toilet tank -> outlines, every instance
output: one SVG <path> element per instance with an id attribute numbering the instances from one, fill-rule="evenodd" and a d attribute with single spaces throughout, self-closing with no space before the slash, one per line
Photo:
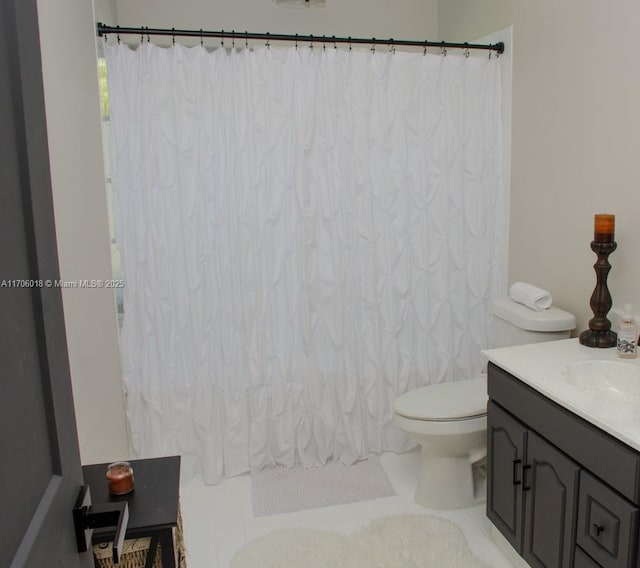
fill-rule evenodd
<path id="1" fill-rule="evenodd" d="M 495 299 L 492 308 L 494 319 L 495 347 L 506 347 L 531 343 L 536 343 L 569 338 L 572 330 L 576 328 L 576 321 L 574 315 L 554 306 L 542 311 L 534 311 L 514 301 L 509 296 Z"/>

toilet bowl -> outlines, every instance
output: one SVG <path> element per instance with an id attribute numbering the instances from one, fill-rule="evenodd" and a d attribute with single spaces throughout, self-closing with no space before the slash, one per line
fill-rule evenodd
<path id="1" fill-rule="evenodd" d="M 446 509 L 469 507 L 484 501 L 484 492 L 475 479 L 484 472 L 477 467 L 484 465 L 486 456 L 486 430 L 487 426 L 486 407 L 487 400 L 485 375 L 474 379 L 432 385 L 408 392 L 396 399 L 394 406 L 394 424 L 422 446 L 419 468 L 420 473 L 414 498 L 416 503 L 429 508 Z"/>
<path id="2" fill-rule="evenodd" d="M 425 507 L 439 509 L 465 508 L 484 502 L 486 493 L 483 483 L 486 479 L 486 427 L 487 383 L 485 374 L 474 378 L 430 385 L 407 392 L 398 397 L 394 403 L 394 424 L 421 446 L 415 502 Z M 575 316 L 555 307 L 539 312 L 535 312 L 507 298 L 498 298 L 493 303 L 496 347 L 502 347 L 568 338 L 575 327 Z"/>

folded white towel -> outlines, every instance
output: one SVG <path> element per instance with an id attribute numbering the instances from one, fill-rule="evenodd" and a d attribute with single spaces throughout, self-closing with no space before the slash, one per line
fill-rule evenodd
<path id="1" fill-rule="evenodd" d="M 552 298 L 549 292 L 533 285 L 521 282 L 516 282 L 511 287 L 509 291 L 510 297 L 515 301 L 522 304 L 531 309 L 537 311 L 541 311 L 549 308 L 552 304 Z"/>

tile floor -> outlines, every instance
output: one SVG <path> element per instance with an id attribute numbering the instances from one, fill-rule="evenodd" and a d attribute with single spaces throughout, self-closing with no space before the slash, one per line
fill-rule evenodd
<path id="1" fill-rule="evenodd" d="M 404 513 L 440 515 L 457 523 L 462 529 L 473 552 L 494 568 L 508 568 L 512 566 L 489 537 L 489 523 L 485 516 L 484 506 L 452 511 L 432 511 L 416 505 L 413 501 L 413 495 L 418 464 L 418 455 L 416 451 L 403 454 L 384 453 L 379 458 L 397 494 L 393 497 L 264 517 L 253 517 L 251 502 L 251 480 L 249 475 L 227 479 L 218 485 L 208 486 L 198 477 L 183 482 L 181 489 L 181 501 L 188 568 L 229 568 L 231 560 L 238 549 L 255 538 L 276 529 L 301 527 L 346 532 L 357 530 L 374 518 Z"/>

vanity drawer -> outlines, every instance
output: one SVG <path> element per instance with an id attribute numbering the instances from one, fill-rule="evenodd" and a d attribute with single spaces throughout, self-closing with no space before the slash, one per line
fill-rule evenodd
<path id="1" fill-rule="evenodd" d="M 603 568 L 592 559 L 580 548 L 576 546 L 575 550 L 574 561 L 574 568 Z"/>
<path id="2" fill-rule="evenodd" d="M 624 567 L 635 566 L 636 550 L 636 538 L 638 527 L 638 508 L 626 500 L 599 480 L 583 470 L 580 475 L 580 483 L 576 543 L 604 568 Z"/>

